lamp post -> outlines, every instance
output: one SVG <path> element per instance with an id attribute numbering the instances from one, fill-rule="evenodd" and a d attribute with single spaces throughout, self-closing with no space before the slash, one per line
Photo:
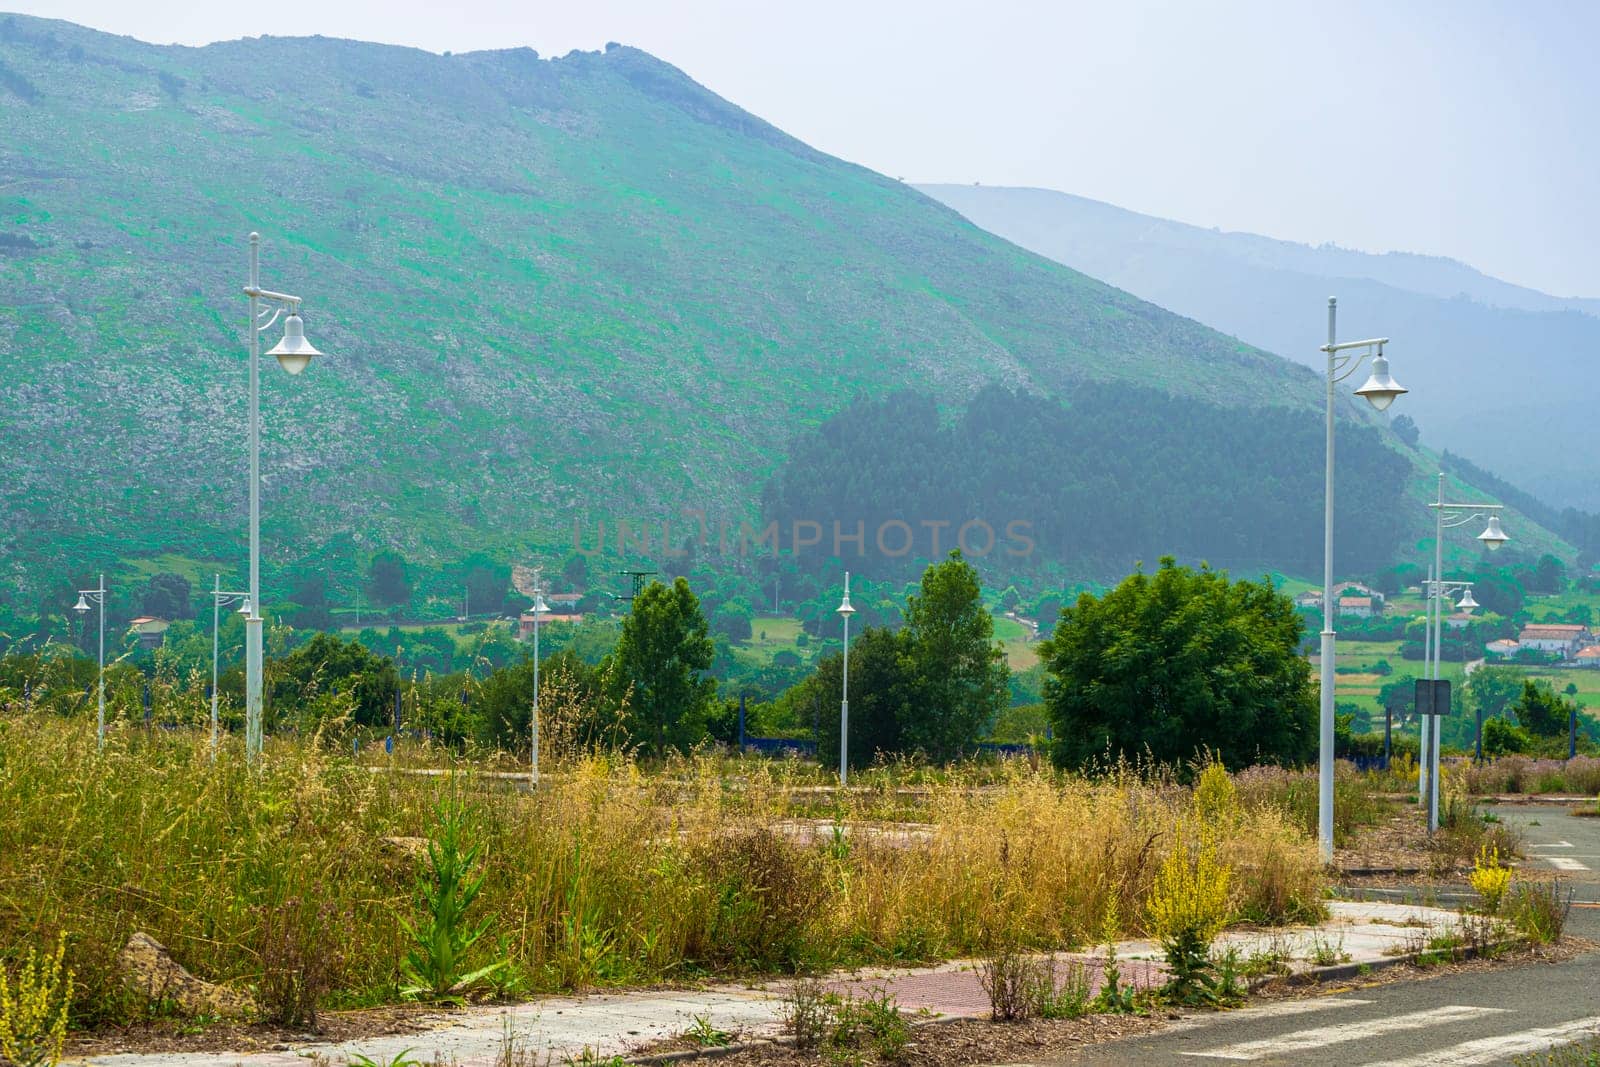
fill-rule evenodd
<path id="1" fill-rule="evenodd" d="M 300 297 L 259 288 L 259 232 L 249 234 L 249 283 L 243 290 L 249 301 L 249 335 L 250 347 L 248 433 L 249 444 L 249 598 L 245 603 L 251 608 L 245 619 L 246 639 L 246 756 L 252 760 L 262 748 L 262 686 L 263 630 L 259 567 L 260 545 L 260 489 L 259 334 L 272 326 L 285 311 L 284 335 L 269 352 L 290 375 L 299 375 L 319 352 L 306 339 L 299 311 Z"/>
<path id="2" fill-rule="evenodd" d="M 1437 681 L 1439 674 L 1438 664 L 1442 656 L 1442 621 L 1447 597 L 1456 592 L 1464 593 L 1456 606 L 1467 614 L 1479 606 L 1472 596 L 1470 581 L 1441 581 L 1431 572 L 1425 588 L 1425 603 L 1427 610 L 1427 632 L 1425 636 L 1425 674 Z M 1419 801 L 1429 814 L 1429 832 L 1436 830 L 1439 789 L 1437 752 L 1441 733 L 1438 714 L 1419 716 L 1421 767 L 1419 778 Z"/>
<path id="3" fill-rule="evenodd" d="M 214 608 L 213 629 L 213 663 L 210 706 L 211 757 L 214 762 L 219 735 L 218 692 L 220 608 L 236 601 L 242 602 L 238 613 L 248 619 L 252 613 L 252 604 L 249 594 L 245 592 L 221 591 L 219 573 L 214 578 L 213 604 Z"/>
<path id="4" fill-rule="evenodd" d="M 1499 514 L 1503 509 L 1503 505 L 1456 503 L 1446 502 L 1443 497 L 1445 474 L 1439 472 L 1436 502 L 1426 505 L 1435 512 L 1436 527 L 1435 536 L 1434 581 L 1444 586 L 1463 587 L 1466 583 L 1442 583 L 1443 564 L 1442 543 L 1444 532 L 1480 519 L 1485 520 L 1485 528 L 1476 538 L 1490 551 L 1498 550 L 1510 539 L 1501 528 Z M 1438 828 L 1438 817 L 1440 752 L 1438 724 L 1424 722 L 1423 762 L 1429 784 L 1428 825 L 1430 834 Z M 1440 672 L 1440 645 L 1442 641 L 1442 594 L 1430 598 L 1429 605 L 1435 630 L 1430 678 L 1437 682 Z"/>
<path id="5" fill-rule="evenodd" d="M 539 626 L 541 614 L 548 611 L 548 606 L 544 599 L 540 588 L 535 586 L 532 608 L 534 631 L 533 682 L 534 691 L 531 718 L 531 749 L 530 784 L 532 788 L 537 788 L 539 781 Z"/>
<path id="6" fill-rule="evenodd" d="M 1331 863 L 1333 856 L 1333 794 L 1335 731 L 1335 630 L 1336 600 L 1333 589 L 1333 545 L 1335 426 L 1335 385 L 1354 374 L 1367 357 L 1372 356 L 1372 371 L 1368 381 L 1355 391 L 1379 411 L 1387 409 L 1394 399 L 1408 391 L 1391 378 L 1383 350 L 1387 337 L 1340 343 L 1336 341 L 1336 297 L 1328 298 L 1328 343 L 1320 349 L 1327 354 L 1323 627 L 1320 637 L 1320 695 L 1318 837 L 1323 863 Z"/>
<path id="7" fill-rule="evenodd" d="M 849 596 L 849 572 L 846 571 L 843 596 L 841 603 L 837 610 L 843 621 L 843 633 L 844 647 L 842 665 L 841 729 L 840 744 L 840 787 L 847 785 L 848 711 L 849 621 L 855 610 L 851 604 Z"/>
<path id="8" fill-rule="evenodd" d="M 107 592 L 102 571 L 96 588 L 87 590 L 79 590 L 79 597 L 73 609 L 82 616 L 90 610 L 91 604 L 99 605 L 98 693 L 97 714 L 97 745 L 103 747 L 105 735 L 105 687 L 104 664 L 105 602 Z"/>

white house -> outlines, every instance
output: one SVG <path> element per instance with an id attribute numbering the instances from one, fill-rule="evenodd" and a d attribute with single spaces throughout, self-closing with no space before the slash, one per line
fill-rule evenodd
<path id="1" fill-rule="evenodd" d="M 1594 637 L 1585 625 L 1538 623 L 1525 626 L 1517 639 L 1522 648 L 1554 653 L 1565 659 L 1573 659 L 1580 650 L 1595 643 Z"/>

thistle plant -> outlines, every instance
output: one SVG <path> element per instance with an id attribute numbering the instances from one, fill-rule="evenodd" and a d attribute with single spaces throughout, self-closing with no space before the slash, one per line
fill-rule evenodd
<path id="1" fill-rule="evenodd" d="M 422 922 L 403 924 L 413 943 L 402 968 L 406 978 L 414 984 L 403 992 L 408 996 L 439 1000 L 456 999 L 505 965 L 504 959 L 464 975 L 461 970 L 467 955 L 487 930 L 493 919 L 486 917 L 476 927 L 470 925 L 466 916 L 482 888 L 485 873 L 476 870 L 480 846 L 466 840 L 466 811 L 460 804 L 445 800 L 437 807 L 435 830 L 428 843 L 428 869 L 418 877 L 417 898 L 425 914 Z"/>
<path id="2" fill-rule="evenodd" d="M 0 1056 L 18 1067 L 52 1067 L 59 1059 L 64 1040 L 75 975 L 69 970 L 63 974 L 65 936 L 61 934 L 54 955 L 39 958 L 33 948 L 29 948 L 26 961 L 16 974 L 14 988 L 4 966 L 0 966 Z"/>

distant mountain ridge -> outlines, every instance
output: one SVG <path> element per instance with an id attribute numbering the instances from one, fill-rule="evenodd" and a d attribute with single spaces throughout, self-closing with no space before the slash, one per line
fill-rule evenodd
<path id="1" fill-rule="evenodd" d="M 1000 236 L 1256 345 L 1316 367 L 1325 337 L 1325 297 L 1339 296 L 1341 337 L 1390 335 L 1393 373 L 1413 391 L 1395 410 L 1415 417 L 1427 443 L 1451 449 L 1513 480 L 1556 505 L 1600 510 L 1600 477 L 1594 472 L 1592 426 L 1596 396 L 1600 396 L 1600 299 L 1556 297 L 1501 281 L 1453 260 L 1405 253 L 1371 254 L 1327 246 L 1315 247 L 1243 233 L 1225 233 L 1132 212 L 1104 203 L 1050 190 L 927 184 L 918 188 Z"/>
<path id="2" fill-rule="evenodd" d="M 265 567 L 320 572 L 343 584 L 377 547 L 430 565 L 476 552 L 566 554 L 578 525 L 683 521 L 686 508 L 734 520 L 757 515 L 761 490 L 794 439 L 860 398 L 914 386 L 958 406 L 988 384 L 1054 396 L 1086 383 L 1127 382 L 1220 407 L 1282 407 L 1320 418 L 1320 384 L 1303 368 L 1007 243 L 899 182 L 815 151 L 643 52 L 622 46 L 545 61 L 527 48 L 456 55 L 322 38 L 261 37 L 198 48 L 159 47 L 50 20 L 0 15 L 0 293 L 0 582 L 35 583 L 101 562 L 171 551 L 206 560 L 238 560 L 244 519 L 245 234 L 261 231 L 263 284 L 303 297 L 307 337 L 329 354 L 298 378 L 263 369 Z M 1385 431 L 1380 437 L 1423 481 L 1425 459 Z M 1285 496 L 1283 508 L 1315 508 L 1317 502 Z"/>

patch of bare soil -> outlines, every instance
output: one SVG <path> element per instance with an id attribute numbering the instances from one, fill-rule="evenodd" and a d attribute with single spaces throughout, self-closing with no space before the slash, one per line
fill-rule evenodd
<path id="1" fill-rule="evenodd" d="M 312 1042 L 339 1042 L 398 1034 L 418 1033 L 430 1028 L 427 1023 L 449 1012 L 436 1007 L 396 1006 L 380 1008 L 319 1013 L 317 1031 L 284 1027 L 276 1024 L 219 1022 L 204 1024 L 195 1020 L 169 1018 L 69 1035 L 62 1058 L 79 1058 L 124 1053 L 244 1052 L 283 1051 L 291 1045 Z"/>
<path id="2" fill-rule="evenodd" d="M 1145 1016 L 1125 1015 L 1097 1015 L 1069 1020 L 1034 1020 L 1015 1024 L 963 1019 L 913 1026 L 909 1042 L 894 1063 L 903 1067 L 964 1067 L 975 1064 L 1001 1064 L 1038 1060 L 1097 1043 L 1156 1030 L 1178 1014 Z M 800 1052 L 790 1045 L 761 1042 L 717 1057 L 715 1067 L 836 1067 L 840 1060 L 821 1051 Z M 870 1050 L 861 1056 L 865 1063 L 875 1062 Z M 651 1048 L 652 1053 L 668 1050 Z"/>
<path id="3" fill-rule="evenodd" d="M 1470 863 L 1463 865 L 1431 841 L 1418 811 L 1412 807 L 1389 813 L 1375 826 L 1361 828 L 1351 844 L 1336 850 L 1334 861 L 1342 882 L 1357 884 L 1370 879 L 1373 884 L 1389 884 L 1396 877 L 1405 878 L 1408 885 L 1427 878 L 1457 878 L 1471 867 Z"/>
<path id="4" fill-rule="evenodd" d="M 1328 983 L 1297 982 L 1293 979 L 1275 979 L 1252 990 L 1252 999 L 1278 1000 L 1325 996 L 1363 989 L 1461 974 L 1482 972 L 1509 966 L 1560 963 L 1583 954 L 1600 950 L 1600 944 L 1585 938 L 1568 936 L 1555 944 L 1543 946 L 1518 946 L 1488 957 L 1444 961 L 1428 964 L 1402 963 L 1375 970 L 1370 974 Z"/>

